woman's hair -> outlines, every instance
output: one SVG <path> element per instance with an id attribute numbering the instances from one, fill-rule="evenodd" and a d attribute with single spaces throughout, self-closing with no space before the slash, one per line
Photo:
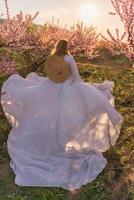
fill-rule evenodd
<path id="1" fill-rule="evenodd" d="M 52 49 L 51 55 L 57 55 L 62 56 L 70 54 L 70 52 L 68 50 L 68 41 L 64 39 L 57 41 L 53 50 Z"/>

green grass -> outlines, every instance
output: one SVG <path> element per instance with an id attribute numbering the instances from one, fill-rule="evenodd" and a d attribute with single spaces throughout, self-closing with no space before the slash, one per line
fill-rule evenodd
<path id="1" fill-rule="evenodd" d="M 97 178 L 95 181 L 82 187 L 78 194 L 73 194 L 61 188 L 51 187 L 53 188 L 47 188 L 19 187 L 14 184 L 14 176 L 9 166 L 9 157 L 7 152 L 6 143 L 7 139 L 10 129 L 10 127 L 1 109 L 0 110 L 0 200 L 63 200 L 70 199 L 85 200 L 134 200 L 134 136 L 134 70 L 131 69 L 124 66 L 120 67 L 115 64 L 114 62 L 113 66 L 106 63 L 99 65 L 88 63 L 78 63 L 80 73 L 85 82 L 96 82 L 100 83 L 106 79 L 109 80 L 114 81 L 115 85 L 114 87 L 113 94 L 115 98 L 116 109 L 123 115 L 124 119 L 120 135 L 115 146 L 110 149 L 106 152 L 104 154 L 108 161 L 108 164 L 101 174 Z M 1 78 L 1 86 L 4 80 L 5 79 Z"/>

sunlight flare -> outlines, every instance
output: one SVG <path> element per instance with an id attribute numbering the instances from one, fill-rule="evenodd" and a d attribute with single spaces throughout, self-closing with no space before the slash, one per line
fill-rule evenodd
<path id="1" fill-rule="evenodd" d="M 91 18 L 93 18 L 97 16 L 97 11 L 95 5 L 94 5 L 90 3 L 87 3 L 83 4 L 80 10 L 80 14 L 82 18 L 82 20 L 86 23 L 88 23 L 89 22 Z"/>

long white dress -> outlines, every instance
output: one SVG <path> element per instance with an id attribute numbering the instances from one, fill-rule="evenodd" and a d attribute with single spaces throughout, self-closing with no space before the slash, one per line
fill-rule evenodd
<path id="1" fill-rule="evenodd" d="M 108 161 L 103 157 L 102 152 L 104 152 L 114 145 L 120 133 L 123 118 L 121 114 L 117 112 L 114 106 L 114 97 L 111 92 L 114 85 L 114 82 L 106 80 L 101 83 L 87 83 L 82 80 L 78 71 L 77 66 L 73 57 L 67 54 L 64 58 L 69 64 L 71 71 L 70 77 L 64 83 L 54 83 L 47 77 L 41 77 L 35 73 L 31 73 L 25 78 L 24 78 L 17 74 L 11 75 L 4 83 L 2 87 L 2 92 L 6 91 L 6 94 L 2 96 L 1 103 L 6 116 L 12 126 L 7 142 L 8 152 L 11 159 L 10 166 L 13 170 L 15 174 L 15 184 L 22 186 L 60 187 L 68 190 L 77 189 L 84 185 L 93 181 L 104 168 Z"/>

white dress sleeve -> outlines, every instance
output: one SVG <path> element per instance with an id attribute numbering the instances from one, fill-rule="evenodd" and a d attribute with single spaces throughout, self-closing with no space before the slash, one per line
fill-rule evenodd
<path id="1" fill-rule="evenodd" d="M 67 61 L 69 61 L 69 65 L 72 77 L 74 82 L 84 82 L 84 79 L 83 81 L 80 75 L 75 61 L 73 57 L 74 56 L 69 56 L 69 60 Z"/>

